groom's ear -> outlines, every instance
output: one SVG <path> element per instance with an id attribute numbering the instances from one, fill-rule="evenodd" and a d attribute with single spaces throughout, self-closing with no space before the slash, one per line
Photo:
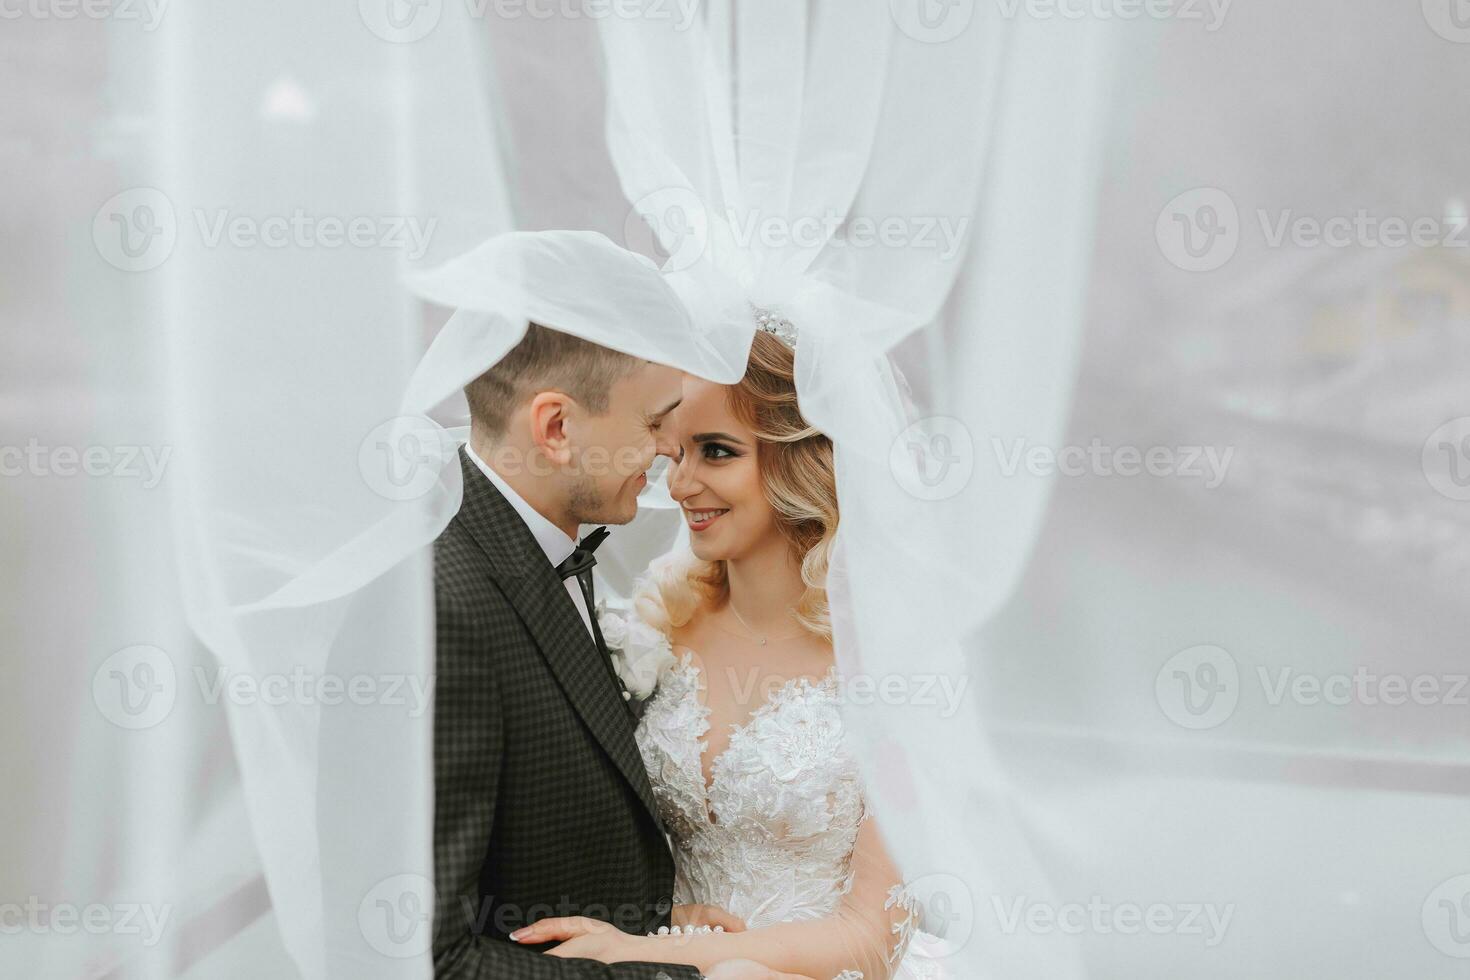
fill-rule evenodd
<path id="1" fill-rule="evenodd" d="M 539 392 L 531 397 L 528 407 L 532 445 L 551 462 L 559 466 L 567 465 L 571 458 L 571 448 L 567 425 L 573 403 L 572 399 L 565 393 L 553 390 Z"/>

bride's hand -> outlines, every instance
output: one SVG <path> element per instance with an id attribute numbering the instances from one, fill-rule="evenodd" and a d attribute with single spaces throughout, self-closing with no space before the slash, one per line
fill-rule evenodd
<path id="1" fill-rule="evenodd" d="M 743 932 L 746 927 L 745 922 L 719 906 L 703 904 L 673 905 L 671 919 L 673 924 L 683 926 L 699 926 L 722 927 L 726 933 Z"/>
<path id="2" fill-rule="evenodd" d="M 545 953 L 557 957 L 594 959 L 606 963 L 611 963 L 647 959 L 651 940 L 630 935 L 605 922 L 587 917 L 574 916 L 545 918 L 512 933 L 510 938 L 519 944 L 532 945 L 556 942 L 561 944 Z"/>

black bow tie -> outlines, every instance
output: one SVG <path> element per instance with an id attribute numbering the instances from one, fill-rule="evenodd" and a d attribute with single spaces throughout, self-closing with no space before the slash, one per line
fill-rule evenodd
<path id="1" fill-rule="evenodd" d="M 609 534 L 608 528 L 604 526 L 596 529 L 581 540 L 571 554 L 555 567 L 562 581 L 575 576 L 580 579 L 582 575 L 589 572 L 596 564 L 594 552 Z"/>

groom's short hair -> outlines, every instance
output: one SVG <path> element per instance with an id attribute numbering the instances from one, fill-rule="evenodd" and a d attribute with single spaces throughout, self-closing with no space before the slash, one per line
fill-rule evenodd
<path id="1" fill-rule="evenodd" d="M 531 321 L 524 338 L 498 362 L 464 388 L 473 422 L 493 438 L 504 437 L 512 411 L 536 392 L 553 389 L 565 392 L 596 416 L 608 411 L 611 387 L 646 361 Z"/>

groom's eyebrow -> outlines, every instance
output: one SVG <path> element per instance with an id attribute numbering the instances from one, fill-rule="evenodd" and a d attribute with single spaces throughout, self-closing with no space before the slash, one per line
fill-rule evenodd
<path id="1" fill-rule="evenodd" d="M 722 432 L 697 433 L 690 438 L 694 444 L 698 445 L 710 442 L 728 442 L 744 446 L 744 442 L 738 438 L 730 434 Z"/>

